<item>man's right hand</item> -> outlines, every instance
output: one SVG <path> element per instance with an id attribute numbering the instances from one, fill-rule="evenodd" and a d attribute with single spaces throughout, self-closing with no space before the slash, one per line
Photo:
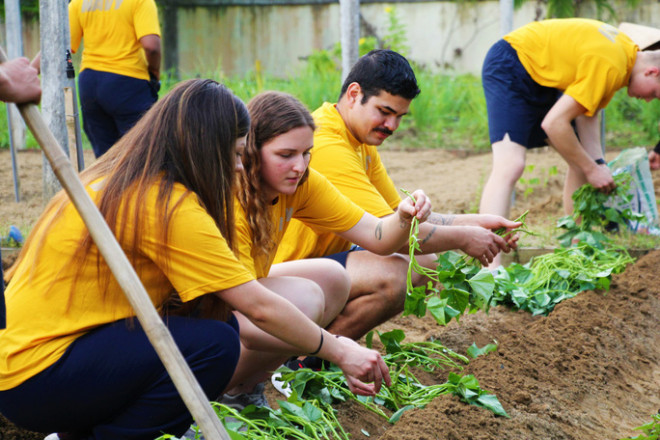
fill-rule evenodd
<path id="1" fill-rule="evenodd" d="M 598 165 L 593 167 L 587 172 L 585 174 L 588 182 L 595 188 L 603 192 L 608 193 L 615 189 L 616 187 L 610 170 L 606 164 Z"/>
<path id="2" fill-rule="evenodd" d="M 510 247 L 505 239 L 489 230 L 478 226 L 456 226 L 458 233 L 458 228 L 462 228 L 463 238 L 463 245 L 459 248 L 468 255 L 479 260 L 483 266 L 488 266 L 493 260 L 496 255 L 501 251 L 510 252 Z"/>

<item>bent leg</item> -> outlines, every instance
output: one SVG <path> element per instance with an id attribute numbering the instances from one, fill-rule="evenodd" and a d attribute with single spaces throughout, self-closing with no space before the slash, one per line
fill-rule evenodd
<path id="1" fill-rule="evenodd" d="M 344 267 L 335 261 L 324 258 L 317 258 L 315 259 L 309 259 L 290 261 L 273 265 L 269 273 L 269 277 L 288 276 L 295 276 L 311 280 L 318 284 L 322 290 L 325 299 L 324 312 L 321 320 L 319 324 L 324 327 L 328 325 L 339 313 L 344 307 L 348 299 L 351 282 L 348 273 Z"/>
<path id="2" fill-rule="evenodd" d="M 479 212 L 483 214 L 495 214 L 505 217 L 509 216 L 511 197 L 513 191 L 516 183 L 523 174 L 525 163 L 526 151 L 525 147 L 510 140 L 507 134 L 503 140 L 492 145 L 493 153 L 493 167 L 482 193 Z"/>
<path id="3" fill-rule="evenodd" d="M 55 364 L 17 387 L 0 393 L 0 409 L 3 414 L 20 425 L 39 432 L 71 432 L 81 436 L 92 436 L 98 440 L 156 438 L 164 432 L 179 436 L 185 432 L 192 422 L 191 416 L 163 365 L 137 321 L 130 327 L 125 319 L 92 331 L 78 338 Z M 225 322 L 177 317 L 167 317 L 167 324 L 175 341 L 207 396 L 211 398 L 217 396 L 227 384 L 237 362 L 240 348 L 237 328 Z"/>
<path id="4" fill-rule="evenodd" d="M 404 307 L 405 301 L 409 257 L 402 254 L 394 254 L 387 256 L 380 256 L 365 250 L 348 253 L 346 267 L 351 280 L 351 289 L 348 302 L 339 315 L 327 328 L 331 333 L 338 334 L 357 340 L 375 327 L 402 312 Z M 432 254 L 417 256 L 418 262 L 426 267 L 435 267 L 436 256 Z M 413 284 L 417 286 L 425 283 L 429 280 L 418 274 L 413 274 Z"/>
<path id="5" fill-rule="evenodd" d="M 231 395 L 252 392 L 256 384 L 262 382 L 289 357 L 302 354 L 298 349 L 271 335 L 260 329 L 242 314 L 235 312 L 240 325 L 240 335 L 242 347 L 241 354 L 235 373 L 227 388 L 227 393 Z M 324 316 L 325 302 L 325 296 L 321 287 L 313 281 L 305 278 L 286 276 L 270 277 L 258 279 L 260 283 L 288 300 L 315 322 L 320 324 Z"/>
<path id="6" fill-rule="evenodd" d="M 480 214 L 493 214 L 508 218 L 510 214 L 511 199 L 516 183 L 523 174 L 525 165 L 526 151 L 525 147 L 510 140 L 508 133 L 502 141 L 494 143 L 492 147 L 493 151 L 493 167 L 491 173 L 483 190 L 479 210 Z M 501 255 L 498 253 L 488 267 L 494 269 L 501 265 Z"/>

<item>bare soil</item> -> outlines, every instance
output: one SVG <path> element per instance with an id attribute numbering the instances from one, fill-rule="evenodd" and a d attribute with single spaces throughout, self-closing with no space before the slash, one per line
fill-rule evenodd
<path id="1" fill-rule="evenodd" d="M 533 317 L 527 313 L 495 308 L 487 315 L 480 313 L 468 316 L 444 328 L 427 318 L 399 317 L 383 325 L 379 330 L 403 329 L 409 340 L 438 339 L 461 354 L 475 341 L 480 347 L 497 339 L 499 346 L 497 352 L 472 360 L 464 372 L 474 374 L 484 389 L 496 394 L 511 418 L 496 417 L 487 410 L 467 405 L 450 396 L 438 398 L 425 408 L 407 412 L 395 426 L 358 406 L 346 405 L 339 407 L 342 424 L 355 439 L 404 440 L 453 440 L 618 439 L 635 434 L 631 429 L 648 421 L 660 408 L 660 253 L 654 250 L 614 279 L 610 292 L 586 292 L 562 303 L 547 317 Z M 435 150 L 407 151 L 383 150 L 383 159 L 397 185 L 410 190 L 422 188 L 430 195 L 436 211 L 459 213 L 476 211 L 481 190 L 490 170 L 490 155 L 468 155 Z M 554 151 L 543 150 L 528 154 L 528 164 L 533 165 L 523 177 L 528 180 L 538 178 L 538 183 L 520 183 L 512 217 L 529 209 L 528 225 L 531 229 L 546 227 L 562 215 L 561 188 L 565 171 L 563 161 Z M 8 150 L 0 150 L 0 234 L 5 236 L 10 223 L 26 230 L 43 210 L 41 174 L 42 156 L 37 152 L 18 153 L 21 183 L 21 202 L 15 203 Z M 42 439 L 45 435 L 17 429 L 0 416 L 0 440 Z M 447 371 L 439 371 L 427 377 L 429 383 L 444 383 L 447 378 Z M 277 394 L 271 387 L 266 393 L 272 404 L 276 404 Z M 3 255 L 3 266 L 11 262 L 11 255 Z M 660 173 L 655 173 L 656 188 L 660 188 Z M 608 161 L 617 154 L 608 153 Z"/>

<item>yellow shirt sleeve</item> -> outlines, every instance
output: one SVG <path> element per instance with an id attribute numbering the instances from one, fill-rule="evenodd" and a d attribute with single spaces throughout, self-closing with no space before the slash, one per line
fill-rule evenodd
<path id="1" fill-rule="evenodd" d="M 364 214 L 364 210 L 357 206 L 344 196 L 322 176 L 317 172 L 310 169 L 309 178 L 299 186 L 295 194 L 289 196 L 281 195 L 275 204 L 269 207 L 270 211 L 272 239 L 276 249 L 266 255 L 253 248 L 251 231 L 247 222 L 245 212 L 239 207 L 236 211 L 236 234 L 239 245 L 239 260 L 259 279 L 267 276 L 276 258 L 275 250 L 279 251 L 283 239 L 287 234 L 288 228 L 300 225 L 311 230 L 311 240 L 301 240 L 297 242 L 304 246 L 314 246 L 314 239 L 316 231 L 334 236 L 334 232 L 342 232 L 348 230 L 357 224 Z"/>
<path id="2" fill-rule="evenodd" d="M 51 228 L 46 231 L 42 228 L 33 232 L 33 240 L 6 290 L 7 328 L 0 331 L 0 391 L 13 388 L 56 362 L 75 339 L 98 326 L 136 315 L 123 291 L 111 275 L 107 280 L 98 279 L 97 264 L 106 267 L 96 247 L 92 248 L 82 267 L 72 264 L 72 256 L 85 225 L 75 209 L 70 203 L 58 216 Z M 157 183 L 149 190 L 143 211 L 144 226 L 142 239 L 134 267 L 154 306 L 158 308 L 176 291 L 184 302 L 208 294 L 243 284 L 255 279 L 234 256 L 212 219 L 200 205 L 195 195 L 187 192 L 183 186 L 175 184 L 171 200 L 181 202 L 172 213 L 167 241 L 161 241 L 163 215 L 155 210 L 155 201 L 158 188 Z M 133 217 L 129 211 L 125 222 L 121 206 L 116 230 L 126 232 L 120 243 L 124 249 L 133 236 Z M 87 188 L 90 195 L 95 200 L 98 194 L 94 184 Z M 164 259 L 156 255 L 165 250 L 170 258 Z M 77 274 L 76 288 L 72 293 L 71 286 Z"/>
<path id="3" fill-rule="evenodd" d="M 585 107 L 587 116 L 592 116 L 607 105 L 616 91 L 628 84 L 631 72 L 636 59 L 638 48 L 627 36 L 611 25 L 596 20 L 579 18 L 553 19 L 530 23 L 508 34 L 504 38 L 516 51 L 521 63 L 534 81 L 543 86 L 559 89 Z"/>

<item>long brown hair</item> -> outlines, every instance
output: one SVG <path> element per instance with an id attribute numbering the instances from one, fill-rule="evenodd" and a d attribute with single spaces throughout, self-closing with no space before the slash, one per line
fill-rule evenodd
<path id="1" fill-rule="evenodd" d="M 280 92 L 270 91 L 259 94 L 248 103 L 248 109 L 252 122 L 248 135 L 243 160 L 244 171 L 240 173 L 239 182 L 241 190 L 237 196 L 246 214 L 252 234 L 252 239 L 254 248 L 267 254 L 273 250 L 272 233 L 273 226 L 268 216 L 268 207 L 273 200 L 266 200 L 262 187 L 263 183 L 261 175 L 261 148 L 271 140 L 294 129 L 305 126 L 315 130 L 315 125 L 311 114 L 301 102 L 291 95 Z M 306 179 L 309 171 L 305 170 L 301 183 Z"/>
<path id="2" fill-rule="evenodd" d="M 187 80 L 179 84 L 160 100 L 101 158 L 80 175 L 85 186 L 100 178 L 105 178 L 97 203 L 100 211 L 113 232 L 124 246 L 129 260 L 135 263 L 144 229 L 142 218 L 147 191 L 154 182 L 160 181 L 156 212 L 163 218 L 162 243 L 166 242 L 170 217 L 185 195 L 180 200 L 170 200 L 174 183 L 183 184 L 188 190 L 186 194 L 194 193 L 203 207 L 213 219 L 229 246 L 233 246 L 233 198 L 235 182 L 236 140 L 247 134 L 250 119 L 245 105 L 226 87 L 213 80 Z M 58 215 L 70 202 L 68 195 L 61 190 L 51 201 L 33 229 L 16 264 L 9 271 L 11 277 L 32 241 L 40 234 L 46 234 L 56 221 Z M 71 263 L 82 267 L 90 253 L 97 250 L 88 231 L 84 229 Z M 132 237 L 124 236 L 124 230 L 117 230 L 117 224 L 127 224 L 130 219 L 135 226 Z M 99 263 L 98 270 L 100 284 L 109 276 L 109 269 L 105 263 Z M 123 209 L 121 220 L 118 215 L 120 205 L 129 201 L 134 204 L 135 210 Z M 167 263 L 164 246 L 157 256 Z M 133 219 L 127 218 L 132 211 Z M 70 291 L 74 291 L 75 280 Z"/>

